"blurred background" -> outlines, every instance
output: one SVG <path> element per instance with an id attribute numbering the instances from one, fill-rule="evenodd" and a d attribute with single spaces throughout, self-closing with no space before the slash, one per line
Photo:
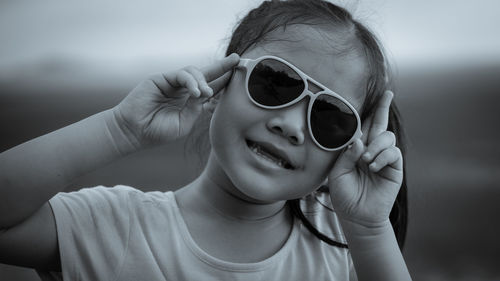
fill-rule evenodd
<path id="1" fill-rule="evenodd" d="M 346 7 L 378 34 L 387 49 L 396 73 L 396 101 L 404 118 L 408 143 L 407 165 L 409 185 L 410 217 L 405 257 L 414 280 L 500 280 L 500 222 L 496 216 L 500 214 L 500 126 L 500 37 L 497 30 L 500 25 L 500 2 L 492 0 L 464 1 L 422 1 L 373 0 L 369 1 L 335 1 Z M 170 70 L 190 64 L 202 66 L 222 56 L 235 22 L 261 1 L 249 0 L 176 1 L 166 0 L 122 1 L 114 0 L 65 1 L 60 0 L 32 1 L 0 1 L 0 152 L 16 145 L 74 122 L 115 105 L 140 81 L 151 73 Z M 174 189 L 192 180 L 197 175 L 196 158 L 185 157 L 180 140 L 171 146 L 142 151 L 82 177 L 70 188 L 77 189 L 85 186 L 126 184 L 145 190 L 161 190 Z M 0 264 L 0 281 L 39 280 L 33 270 Z"/>

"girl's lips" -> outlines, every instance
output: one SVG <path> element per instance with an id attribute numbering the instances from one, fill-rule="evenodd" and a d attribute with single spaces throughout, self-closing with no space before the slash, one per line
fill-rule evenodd
<path id="1" fill-rule="evenodd" d="M 268 142 L 262 142 L 249 140 L 247 139 L 246 141 L 248 148 L 261 157 L 266 159 L 268 161 L 272 162 L 278 166 L 285 169 L 290 170 L 295 170 L 296 166 L 290 159 L 290 158 L 285 151 Z"/>

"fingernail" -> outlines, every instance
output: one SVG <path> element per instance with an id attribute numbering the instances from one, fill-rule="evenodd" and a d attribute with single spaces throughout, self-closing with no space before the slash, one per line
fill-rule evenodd
<path id="1" fill-rule="evenodd" d="M 374 170 L 376 169 L 377 163 L 376 162 L 372 162 L 369 166 L 369 169 L 373 171 Z"/>
<path id="2" fill-rule="evenodd" d="M 209 94 L 211 97 L 213 95 L 213 91 L 212 88 L 208 87 L 210 86 L 205 86 L 205 89 Z"/>
<path id="3" fill-rule="evenodd" d="M 370 159 L 371 155 L 369 152 L 367 152 L 362 155 L 364 156 L 362 156 L 365 161 L 368 161 Z"/>
<path id="4" fill-rule="evenodd" d="M 228 58 L 232 58 L 231 59 L 239 57 L 240 56 L 236 53 L 233 53 L 229 55 Z"/>

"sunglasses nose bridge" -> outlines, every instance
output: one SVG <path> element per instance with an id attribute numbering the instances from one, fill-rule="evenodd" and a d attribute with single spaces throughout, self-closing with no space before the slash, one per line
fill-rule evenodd
<path id="1" fill-rule="evenodd" d="M 324 91 L 324 89 L 318 85 L 313 81 L 309 79 L 306 79 L 306 91 L 307 91 L 312 95 L 316 95 L 320 92 Z"/>

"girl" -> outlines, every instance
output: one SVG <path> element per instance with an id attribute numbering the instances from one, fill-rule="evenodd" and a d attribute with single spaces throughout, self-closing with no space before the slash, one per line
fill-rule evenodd
<path id="1" fill-rule="evenodd" d="M 411 280 L 394 233 L 395 228 L 402 246 L 405 226 L 405 194 L 399 191 L 404 179 L 402 154 L 397 145 L 398 119 L 387 83 L 384 58 L 375 38 L 345 10 L 332 4 L 319 1 L 277 1 L 265 2 L 246 16 L 234 31 L 225 58 L 202 69 L 190 66 L 171 73 L 156 75 L 141 83 L 116 107 L 1 153 L 0 262 L 36 268 L 43 280 L 155 280 Z M 188 135 L 199 120 L 210 120 L 209 135 L 211 148 L 205 168 L 197 179 L 175 192 L 144 192 L 125 186 L 87 188 L 71 193 L 61 193 L 77 176 L 145 147 L 168 143 Z"/>

